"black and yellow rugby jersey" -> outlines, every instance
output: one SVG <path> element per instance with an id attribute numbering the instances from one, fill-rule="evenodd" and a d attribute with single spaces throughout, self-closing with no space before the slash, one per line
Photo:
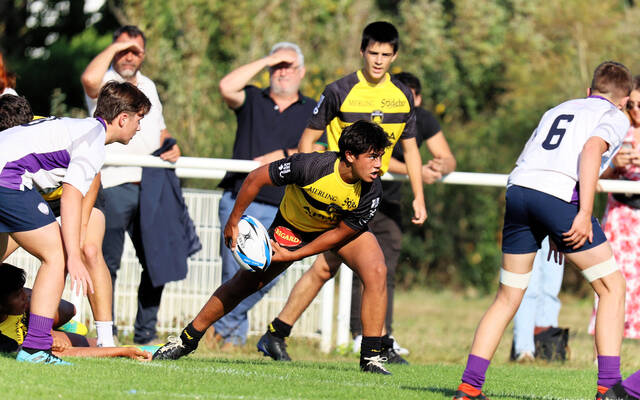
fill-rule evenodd
<path id="1" fill-rule="evenodd" d="M 368 82 L 360 70 L 328 85 L 325 89 L 313 111 L 308 127 L 317 130 L 327 130 L 328 151 L 338 151 L 338 140 L 344 128 L 359 120 L 366 120 L 379 124 L 387 134 L 391 143 L 383 155 L 381 169 L 382 174 L 387 171 L 392 150 L 399 138 L 408 139 L 416 136 L 416 124 L 412 94 L 408 88 L 387 72 L 383 82 L 375 86 Z"/>
<path id="2" fill-rule="evenodd" d="M 340 160 L 337 152 L 325 152 L 323 153 L 299 153 L 287 158 L 276 161 L 270 164 L 269 171 L 270 177 L 273 183 L 278 186 L 287 185 L 279 210 L 284 219 L 297 229 L 306 232 L 326 231 L 335 227 L 343 220 L 353 230 L 362 230 L 366 228 L 369 221 L 375 214 L 382 194 L 381 182 L 379 177 L 371 182 L 360 181 L 353 184 L 346 183 L 341 177 L 338 170 Z"/>

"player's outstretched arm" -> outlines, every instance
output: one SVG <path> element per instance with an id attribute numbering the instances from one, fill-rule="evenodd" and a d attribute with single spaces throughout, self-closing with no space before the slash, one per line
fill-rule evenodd
<path id="1" fill-rule="evenodd" d="M 236 246 L 236 239 L 238 232 L 237 226 L 244 212 L 255 198 L 263 186 L 272 186 L 273 183 L 269 175 L 269 165 L 264 165 L 250 172 L 238 193 L 233 209 L 223 231 L 224 237 L 224 242 L 232 251 Z"/>
<path id="2" fill-rule="evenodd" d="M 324 131 L 310 128 L 306 128 L 303 132 L 298 144 L 298 151 L 301 153 L 309 153 L 314 151 L 314 145 L 322 135 L 323 132 Z"/>
<path id="3" fill-rule="evenodd" d="M 294 251 L 290 251 L 282 248 L 273 240 L 271 242 L 275 253 L 272 258 L 272 262 L 293 262 L 331 249 L 343 242 L 354 236 L 358 231 L 351 228 L 341 221 L 338 226 L 325 232 L 306 245 Z"/>
<path id="4" fill-rule="evenodd" d="M 608 148 L 608 144 L 600 137 L 594 136 L 589 138 L 583 147 L 580 157 L 579 166 L 579 175 L 578 180 L 580 189 L 579 192 L 579 210 L 573 222 L 570 230 L 563 234 L 565 243 L 575 249 L 579 248 L 584 244 L 586 240 L 592 241 L 593 237 L 591 221 L 594 201 L 602 155 Z"/>
<path id="5" fill-rule="evenodd" d="M 58 351 L 54 351 L 54 355 L 61 357 L 124 357 L 146 362 L 151 361 L 152 355 L 150 352 L 141 350 L 134 347 L 68 347 Z"/>
<path id="6" fill-rule="evenodd" d="M 427 213 L 422 184 L 422 164 L 420 155 L 415 138 L 408 138 L 402 140 L 403 151 L 409 179 L 414 197 L 412 204 L 413 205 L 414 215 L 412 219 L 412 224 L 421 225 L 427 219 Z"/>

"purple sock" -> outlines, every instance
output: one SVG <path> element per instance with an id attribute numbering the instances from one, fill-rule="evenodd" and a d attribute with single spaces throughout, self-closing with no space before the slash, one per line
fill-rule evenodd
<path id="1" fill-rule="evenodd" d="M 53 339 L 51 335 L 51 331 L 54 319 L 41 316 L 31 313 L 29 317 L 29 322 L 27 334 L 22 346 L 28 348 L 42 350 L 48 350 L 52 348 Z"/>
<path id="2" fill-rule="evenodd" d="M 620 369 L 620 356 L 600 356 L 600 354 L 597 358 L 598 364 L 598 378 L 597 385 L 602 386 L 609 388 L 613 386 L 622 380 Z"/>
<path id="3" fill-rule="evenodd" d="M 626 389 L 627 393 L 637 398 L 640 398 L 640 370 L 637 371 L 622 382 L 622 386 Z"/>
<path id="4" fill-rule="evenodd" d="M 472 354 L 469 355 L 466 367 L 462 377 L 462 382 L 470 385 L 477 389 L 481 390 L 485 380 L 485 373 L 488 368 L 490 361 Z"/>

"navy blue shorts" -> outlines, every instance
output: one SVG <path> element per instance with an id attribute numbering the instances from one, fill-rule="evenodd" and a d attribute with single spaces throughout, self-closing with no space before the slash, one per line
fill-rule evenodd
<path id="1" fill-rule="evenodd" d="M 558 198 L 536 190 L 514 185 L 508 188 L 506 194 L 506 210 L 504 220 L 502 252 L 510 254 L 523 254 L 535 252 L 540 248 L 542 240 L 548 235 L 554 242 L 562 253 L 569 253 L 583 251 L 597 246 L 607 241 L 606 237 L 603 232 L 597 219 L 592 216 L 593 242 L 586 241 L 583 246 L 575 250 L 565 245 L 562 234 L 570 230 L 573 221 L 578 211 L 578 205 L 566 202 Z"/>
<path id="2" fill-rule="evenodd" d="M 55 221 L 55 217 L 52 210 L 47 203 L 42 197 L 38 191 L 27 189 L 23 191 L 0 187 L 0 232 L 22 232 L 37 229 L 47 225 Z"/>

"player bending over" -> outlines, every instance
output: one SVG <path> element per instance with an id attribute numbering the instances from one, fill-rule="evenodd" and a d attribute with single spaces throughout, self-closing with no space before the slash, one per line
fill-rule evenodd
<path id="1" fill-rule="evenodd" d="M 28 332 L 16 360 L 39 363 L 68 364 L 51 353 L 52 344 L 51 327 L 64 288 L 65 272 L 69 274 L 76 291 L 93 292 L 93 283 L 82 260 L 80 247 L 81 227 L 81 201 L 105 160 L 105 144 L 116 142 L 127 144 L 139 128 L 139 121 L 150 110 L 150 101 L 132 84 L 110 82 L 101 90 L 94 118 L 78 119 L 50 117 L 5 130 L 0 135 L 0 254 L 4 254 L 11 239 L 41 261 L 32 292 Z M 61 224 L 57 223 L 50 208 L 34 188 L 58 187 L 61 183 L 63 187 L 60 210 Z"/>
<path id="2" fill-rule="evenodd" d="M 518 309 L 529 280 L 535 255 L 544 237 L 549 234 L 552 251 L 561 252 L 580 269 L 601 300 L 596 319 L 595 342 L 598 355 L 598 390 L 596 398 L 613 398 L 610 388 L 621 381 L 620 358 L 624 313 L 625 282 L 615 263 L 611 249 L 598 222 L 592 215 L 594 199 L 598 178 L 620 146 L 629 126 L 628 119 L 621 110 L 625 107 L 631 88 L 631 74 L 624 65 L 609 61 L 601 64 L 595 70 L 591 86 L 587 91 L 588 97 L 565 102 L 547 111 L 524 148 L 508 180 L 502 244 L 503 260 L 498 291 L 494 301 L 482 318 L 477 328 L 462 380 L 454 399 L 486 399 L 482 391 L 486 371 L 506 327 Z"/>
<path id="3" fill-rule="evenodd" d="M 0 352 L 15 352 L 22 343 L 27 332 L 26 322 L 29 314 L 29 306 L 30 290 L 24 287 L 26 278 L 24 270 L 4 262 L 0 266 Z M 55 356 L 94 357 L 126 357 L 143 361 L 151 361 L 151 353 L 132 347 L 97 347 L 91 344 L 84 336 L 72 333 L 52 331 L 53 341 L 52 352 Z M 73 305 L 62 300 L 56 313 L 61 316 L 65 314 L 64 309 L 69 307 L 73 308 Z"/>
<path id="4" fill-rule="evenodd" d="M 94 178 L 88 191 L 82 199 L 81 234 L 80 238 L 83 261 L 86 265 L 94 287 L 94 292 L 87 294 L 93 314 L 98 339 L 97 344 L 101 347 L 114 347 L 112 308 L 112 286 L 110 274 L 102 253 L 102 242 L 105 230 L 105 220 L 104 213 L 105 201 L 100 180 L 100 172 Z M 30 104 L 24 97 L 3 94 L 0 98 L 0 131 L 19 125 L 30 123 L 34 118 L 40 119 L 43 117 L 34 117 Z M 60 217 L 60 199 L 62 195 L 62 182 L 58 182 L 59 187 L 49 185 L 57 179 L 42 179 L 33 182 L 51 208 L 55 217 Z M 0 254 L 0 261 L 7 259 L 18 247 L 17 243 L 9 236 L 5 249 L 4 254 Z M 37 187 L 39 182 L 44 182 L 49 186 L 43 188 Z M 43 171 L 45 175 L 53 171 Z"/>
<path id="5" fill-rule="evenodd" d="M 286 186 L 285 193 L 274 221 L 269 230 L 274 252 L 271 264 L 264 272 L 241 270 L 231 279 L 218 288 L 196 317 L 183 331 L 179 338 L 175 338 L 155 352 L 154 359 L 177 359 L 194 351 L 206 329 L 245 298 L 273 279 L 295 261 L 329 250 L 340 256 L 362 279 L 364 283 L 362 309 L 363 339 L 360 366 L 363 371 L 389 374 L 382 364 L 381 349 L 381 337 L 386 309 L 386 267 L 382 252 L 374 236 L 368 231 L 367 223 L 375 214 L 382 193 L 380 179 L 381 157 L 390 143 L 383 129 L 371 122 L 359 121 L 345 129 L 339 141 L 339 152 L 297 154 L 261 167 L 250 173 L 242 186 L 224 231 L 225 242 L 231 249 L 235 248 L 239 219 L 262 187 L 267 185 Z"/>

